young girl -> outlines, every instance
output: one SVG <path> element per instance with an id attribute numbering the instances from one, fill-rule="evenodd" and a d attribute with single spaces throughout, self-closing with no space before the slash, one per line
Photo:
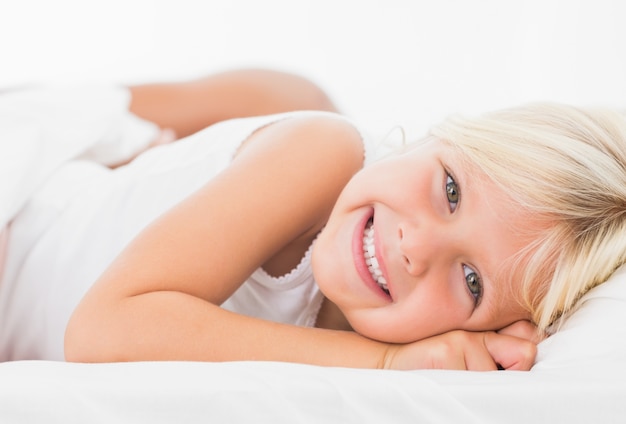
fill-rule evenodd
<path id="1" fill-rule="evenodd" d="M 535 356 L 532 320 L 542 330 L 572 309 L 578 296 L 606 279 L 625 259 L 626 159 L 625 126 L 620 116 L 551 105 L 541 105 L 505 111 L 470 120 L 452 119 L 435 128 L 426 139 L 382 160 L 372 161 L 359 130 L 346 119 L 331 112 L 282 113 L 221 122 L 180 141 L 153 149 L 126 165 L 112 170 L 75 160 L 61 167 L 11 222 L 6 263 L 0 293 L 4 358 L 44 357 L 83 361 L 175 360 L 275 360 L 335 366 L 394 368 L 530 369 Z M 131 112 L 181 134 L 196 131 L 199 121 L 184 113 L 175 118 L 167 109 L 194 103 L 187 98 L 210 98 L 177 86 L 131 87 Z M 43 224 L 37 221 L 42 209 L 55 207 L 55 215 Z M 316 91 L 324 103 L 302 108 L 332 110 L 332 104 Z M 33 242 L 32 227 L 41 228 Z"/>

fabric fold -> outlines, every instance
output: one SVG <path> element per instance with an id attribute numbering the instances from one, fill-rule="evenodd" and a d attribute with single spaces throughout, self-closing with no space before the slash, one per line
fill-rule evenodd
<path id="1" fill-rule="evenodd" d="M 158 133 L 158 126 L 129 114 L 130 92 L 127 88 L 106 86 L 85 86 L 73 88 L 62 87 L 29 89 L 10 92 L 0 95 L 0 229 L 4 228 L 20 209 L 35 190 L 62 164 L 75 158 L 84 158 L 107 165 L 128 160 L 148 146 Z"/>

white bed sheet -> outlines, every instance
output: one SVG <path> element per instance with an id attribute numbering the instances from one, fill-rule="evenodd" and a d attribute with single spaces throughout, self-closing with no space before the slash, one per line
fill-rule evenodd
<path id="1" fill-rule="evenodd" d="M 599 423 L 624 422 L 626 411 L 625 365 L 599 362 L 531 372 L 517 372 L 395 371 L 359 370 L 266 362 L 196 363 L 169 362 L 165 363 L 78 364 L 38 361 L 22 361 L 0 364 L 0 421 L 4 423 L 25 422 L 64 423 L 187 423 L 204 422 L 227 423 L 414 423 L 418 422 L 491 423 Z"/>

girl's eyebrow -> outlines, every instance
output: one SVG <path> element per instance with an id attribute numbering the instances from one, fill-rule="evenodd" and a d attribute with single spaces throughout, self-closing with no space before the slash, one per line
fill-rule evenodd
<path id="1" fill-rule="evenodd" d="M 471 171 L 464 160 L 458 156 L 461 156 L 451 148 L 448 147 L 446 154 L 446 161 L 449 165 L 451 171 L 454 171 L 454 175 L 462 193 L 468 190 L 472 190 L 475 186 L 470 182 L 473 180 L 469 174 L 471 174 Z"/>
<path id="2" fill-rule="evenodd" d="M 449 147 L 446 153 L 446 161 L 449 167 L 450 172 L 453 172 L 454 177 L 459 188 L 460 195 L 460 202 L 465 202 L 474 200 L 478 198 L 475 191 L 481 186 L 470 182 L 475 180 L 470 177 L 471 171 L 465 161 L 459 158 L 459 154 Z M 494 296 L 501 297 L 495 293 L 494 281 L 488 267 L 484 264 L 475 263 L 474 265 L 481 279 L 482 287 L 482 295 L 475 309 L 481 308 L 489 320 L 495 319 L 498 312 L 496 305 L 501 302 L 494 301 Z M 487 295 L 491 293 L 491 297 Z"/>

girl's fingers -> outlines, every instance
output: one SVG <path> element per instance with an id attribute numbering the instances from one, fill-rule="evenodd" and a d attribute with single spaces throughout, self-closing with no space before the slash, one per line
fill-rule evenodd
<path id="1" fill-rule="evenodd" d="M 534 363 L 537 351 L 536 344 L 529 340 L 511 335 L 488 332 L 484 334 L 484 340 L 485 346 L 494 361 L 503 368 L 509 370 L 530 370 Z"/>

